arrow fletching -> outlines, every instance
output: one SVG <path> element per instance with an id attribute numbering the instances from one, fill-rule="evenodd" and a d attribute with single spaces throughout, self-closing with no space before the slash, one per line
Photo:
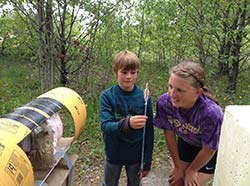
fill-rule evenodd
<path id="1" fill-rule="evenodd" d="M 148 83 L 146 83 L 146 87 L 144 91 L 144 99 L 146 103 L 148 100 L 149 94 Z"/>

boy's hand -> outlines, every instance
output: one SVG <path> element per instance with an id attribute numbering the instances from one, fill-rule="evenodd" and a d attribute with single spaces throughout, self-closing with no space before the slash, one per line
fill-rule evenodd
<path id="1" fill-rule="evenodd" d="M 129 124 L 131 128 L 135 129 L 139 129 L 144 127 L 146 123 L 147 119 L 147 116 L 143 115 L 138 115 L 134 116 L 131 116 L 129 120 Z"/>
<path id="2" fill-rule="evenodd" d="M 147 170 L 143 170 L 141 173 L 141 169 L 138 173 L 138 176 L 142 177 L 146 177 L 149 173 L 150 171 L 149 170 L 145 171 Z"/>

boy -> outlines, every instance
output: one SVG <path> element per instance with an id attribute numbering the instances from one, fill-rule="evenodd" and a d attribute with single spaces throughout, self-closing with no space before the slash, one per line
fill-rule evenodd
<path id="1" fill-rule="evenodd" d="M 125 166 L 127 178 L 127 186 L 139 186 L 140 182 L 140 175 L 143 177 L 147 175 L 151 167 L 154 135 L 152 122 L 153 118 L 153 115 L 151 98 L 149 96 L 147 107 L 147 114 L 144 115 L 145 106 L 144 93 L 142 89 L 135 85 L 140 65 L 140 59 L 132 52 L 125 50 L 115 55 L 113 59 L 113 65 L 112 65 L 118 84 L 111 87 L 103 91 L 100 97 L 100 118 L 103 135 L 105 151 L 104 172 L 104 179 L 103 186 L 118 186 L 121 171 L 123 166 Z M 144 164 L 142 173 L 140 170 L 143 140 L 143 129 L 145 125 L 145 136 L 143 164 Z"/>

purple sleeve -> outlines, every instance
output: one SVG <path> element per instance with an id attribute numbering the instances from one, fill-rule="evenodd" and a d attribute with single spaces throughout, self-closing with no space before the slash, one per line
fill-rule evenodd
<path id="1" fill-rule="evenodd" d="M 163 94 L 158 100 L 156 104 L 156 114 L 153 121 L 155 127 L 166 130 L 174 130 L 174 128 L 172 124 L 170 123 L 168 119 L 169 113 L 172 109 L 169 108 L 171 103 L 169 99 L 169 98 L 168 94 Z"/>
<path id="2" fill-rule="evenodd" d="M 201 135 L 201 142 L 209 148 L 214 149 L 212 150 L 217 150 L 218 148 L 220 135 L 221 127 L 223 119 L 223 113 L 221 109 L 217 104 L 216 106 L 210 107 L 206 110 L 206 117 L 202 120 Z"/>

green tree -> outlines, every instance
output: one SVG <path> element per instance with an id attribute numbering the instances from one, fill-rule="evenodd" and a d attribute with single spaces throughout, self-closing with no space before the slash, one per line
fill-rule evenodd
<path id="1" fill-rule="evenodd" d="M 249 46 L 249 32 L 250 16 L 249 12 L 250 10 L 250 6 L 249 1 L 245 0 L 243 1 L 223 2 L 223 1 L 218 4 L 220 8 L 220 15 L 222 18 L 221 26 L 222 24 L 222 32 L 220 35 L 220 45 L 218 61 L 219 61 L 219 72 L 222 74 L 227 74 L 228 78 L 228 91 L 236 91 L 237 78 L 241 68 L 245 69 L 249 69 L 249 64 L 245 63 L 249 59 L 247 54 L 246 56 L 246 52 L 250 51 L 244 46 Z"/>

